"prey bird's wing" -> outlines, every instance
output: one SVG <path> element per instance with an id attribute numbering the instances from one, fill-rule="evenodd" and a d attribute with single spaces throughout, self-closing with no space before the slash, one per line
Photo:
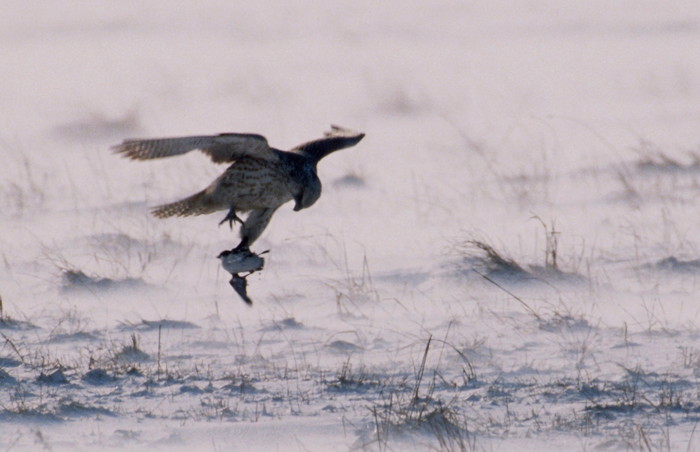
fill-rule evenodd
<path id="1" fill-rule="evenodd" d="M 237 274 L 233 274 L 231 279 L 229 283 L 246 304 L 250 306 L 253 304 L 252 299 L 248 296 L 247 291 L 247 280 Z"/>
<path id="2" fill-rule="evenodd" d="M 335 125 L 331 125 L 331 130 L 326 132 L 324 138 L 322 138 L 304 143 L 292 149 L 292 151 L 301 152 L 306 152 L 314 154 L 325 155 L 331 152 L 356 145 L 366 135 L 362 133 Z"/>
<path id="3" fill-rule="evenodd" d="M 229 133 L 218 135 L 152 139 L 129 139 L 112 148 L 116 153 L 120 153 L 131 159 L 143 160 L 175 156 L 183 154 L 193 150 L 199 150 L 205 153 L 216 163 L 228 163 L 233 162 L 243 157 L 250 157 L 265 160 L 274 161 L 278 159 L 276 152 L 270 148 L 265 137 L 255 134 L 244 134 Z"/>

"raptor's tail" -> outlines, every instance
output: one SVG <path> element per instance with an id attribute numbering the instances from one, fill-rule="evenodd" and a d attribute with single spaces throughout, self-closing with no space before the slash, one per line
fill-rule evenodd
<path id="1" fill-rule="evenodd" d="M 180 201 L 158 206 L 152 209 L 151 213 L 158 218 L 164 218 L 174 216 L 186 216 L 208 214 L 222 209 L 221 207 L 214 205 L 204 190 Z"/>

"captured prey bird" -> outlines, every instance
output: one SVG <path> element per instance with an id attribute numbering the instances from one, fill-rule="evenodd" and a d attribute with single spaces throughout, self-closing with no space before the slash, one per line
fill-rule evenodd
<path id="1" fill-rule="evenodd" d="M 206 154 L 216 163 L 229 163 L 229 167 L 205 189 L 182 200 L 154 208 L 151 213 L 160 218 L 208 214 L 223 210 L 229 211 L 219 225 L 228 222 L 232 229 L 234 222 L 241 222 L 241 242 L 233 249 L 222 253 L 219 258 L 226 257 L 230 253 L 247 256 L 251 253 L 249 248 L 266 228 L 276 210 L 288 201 L 294 200 L 294 211 L 310 207 L 318 200 L 321 194 L 321 183 L 317 174 L 317 164 L 322 158 L 335 151 L 354 146 L 363 138 L 365 134 L 332 125 L 331 130 L 325 133 L 324 137 L 301 144 L 286 152 L 270 147 L 265 137 L 257 134 L 240 133 L 151 139 L 129 139 L 114 147 L 114 151 L 132 159 L 141 160 L 169 157 L 183 154 L 193 150 L 199 150 Z M 250 212 L 244 221 L 237 214 Z"/>

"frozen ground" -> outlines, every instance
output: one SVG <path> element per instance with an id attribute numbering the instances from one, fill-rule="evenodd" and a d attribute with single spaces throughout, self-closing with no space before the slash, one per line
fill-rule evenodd
<path id="1" fill-rule="evenodd" d="M 696 2 L 600 1 L 290 2 L 52 2 L 6 0 L 0 18 L 0 297 L 0 450 L 410 450 L 700 450 L 700 236 L 700 8 Z M 230 132 L 258 132 L 282 149 L 319 136 L 332 122 L 366 132 L 364 141 L 321 162 L 324 195 L 312 209 L 296 213 L 285 205 L 254 249 L 270 249 L 265 270 L 249 279 L 254 308 L 247 308 L 231 289 L 215 255 L 236 243 L 235 234 L 215 224 L 225 215 L 159 221 L 148 214 L 149 207 L 194 193 L 223 171 L 198 154 L 152 162 L 125 161 L 107 150 L 124 138 Z"/>

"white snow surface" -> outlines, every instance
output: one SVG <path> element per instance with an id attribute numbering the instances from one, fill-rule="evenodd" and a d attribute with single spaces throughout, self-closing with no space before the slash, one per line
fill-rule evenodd
<path id="1" fill-rule="evenodd" d="M 0 450 L 22 450 L 470 450 L 700 450 L 700 200 L 700 7 L 697 1 L 597 0 L 382 1 L 71 1 L 5 0 L 0 15 L 0 374 Z M 225 214 L 160 220 L 149 215 L 149 207 L 179 199 L 202 189 L 224 170 L 199 153 L 159 161 L 129 162 L 108 150 L 123 139 L 231 132 L 259 132 L 281 150 L 321 136 L 332 122 L 367 133 L 362 143 L 325 158 L 318 167 L 325 191 L 313 208 L 293 213 L 291 203 L 279 210 L 253 251 L 266 251 L 266 269 L 248 278 L 252 309 L 237 298 L 215 256 L 238 243 L 237 233 L 217 224 Z M 522 268 L 499 266 L 475 241 Z"/>

